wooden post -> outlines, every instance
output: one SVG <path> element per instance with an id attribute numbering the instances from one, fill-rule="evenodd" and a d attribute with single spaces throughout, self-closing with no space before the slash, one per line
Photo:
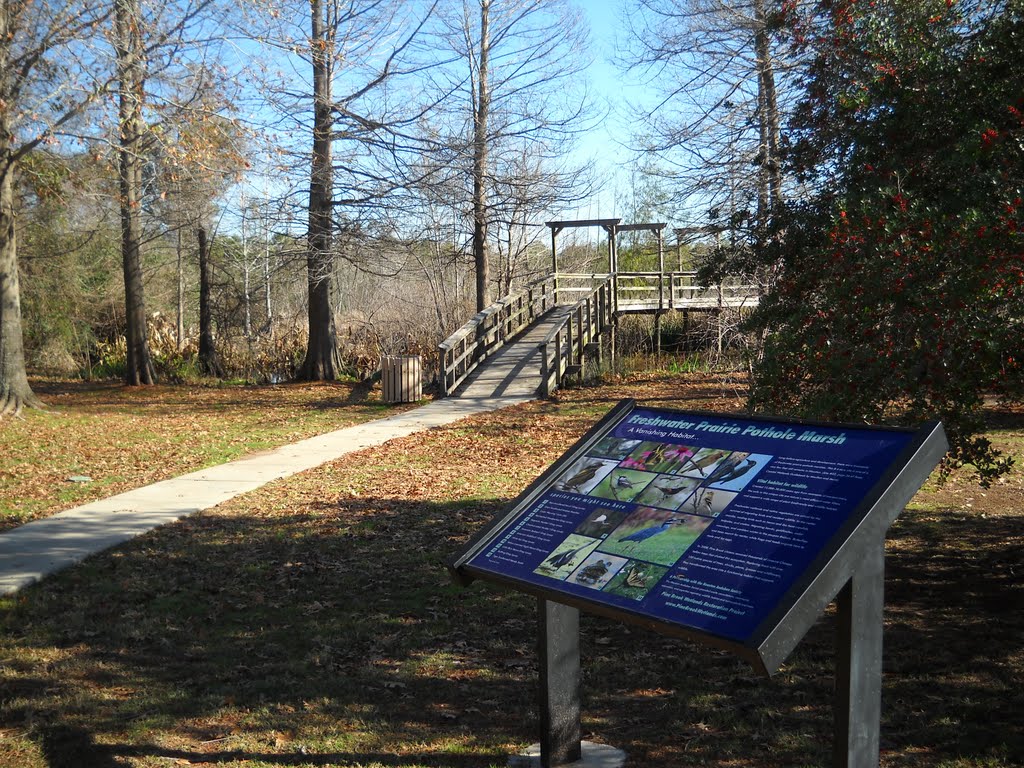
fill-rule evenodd
<path id="1" fill-rule="evenodd" d="M 718 283 L 718 289 L 717 302 L 718 306 L 717 327 L 717 353 L 720 358 L 723 351 L 723 340 L 724 334 L 723 319 L 723 293 L 722 284 Z"/>
<path id="2" fill-rule="evenodd" d="M 555 337 L 555 355 L 554 359 L 556 388 L 561 388 L 562 384 L 562 334 L 564 329 L 559 329 Z"/>
<path id="3" fill-rule="evenodd" d="M 556 228 L 552 225 L 551 230 L 552 260 L 553 301 L 556 306 L 558 302 L 558 276 L 557 259 L 556 242 L 557 232 Z"/>
<path id="4" fill-rule="evenodd" d="M 547 400 L 550 396 L 550 370 L 548 360 L 548 343 L 544 342 L 539 345 L 539 350 L 541 357 L 541 397 Z"/>
<path id="5" fill-rule="evenodd" d="M 613 370 L 614 370 L 616 365 L 617 343 L 617 317 L 613 316 L 610 326 L 610 336 L 609 349 L 610 363 Z"/>
<path id="6" fill-rule="evenodd" d="M 837 658 L 835 710 L 835 726 L 833 768 L 875 768 L 879 765 L 883 643 L 884 575 L 884 541 L 880 541 L 858 565 L 856 571 L 837 596 L 837 629 L 836 644 Z"/>
<path id="7" fill-rule="evenodd" d="M 664 247 L 662 230 L 659 228 L 657 231 L 658 251 L 659 273 L 659 311 L 664 310 L 664 283 L 665 279 L 664 258 Z"/>
<path id="8" fill-rule="evenodd" d="M 584 343 L 586 331 L 583 320 L 583 305 L 579 304 L 576 309 L 577 323 L 577 335 L 578 339 L 577 346 L 577 357 L 576 364 L 580 367 L 579 376 L 581 382 L 584 376 L 584 360 L 585 356 Z"/>
<path id="9" fill-rule="evenodd" d="M 538 598 L 540 675 L 540 761 L 542 768 L 553 768 L 581 760 L 581 714 L 580 691 L 581 672 L 579 638 L 579 609 Z"/>
<path id="10" fill-rule="evenodd" d="M 593 337 L 593 305 L 594 298 L 593 294 L 588 294 L 585 304 L 586 310 L 585 340 L 587 345 L 591 344 Z"/>
<path id="11" fill-rule="evenodd" d="M 612 278 L 612 286 L 614 309 L 617 313 L 618 307 L 618 281 L 617 244 L 616 229 L 615 225 L 611 225 L 608 229 L 609 239 L 609 256 L 610 270 Z"/>

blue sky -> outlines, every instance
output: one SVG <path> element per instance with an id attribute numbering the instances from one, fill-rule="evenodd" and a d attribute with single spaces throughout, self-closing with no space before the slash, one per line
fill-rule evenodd
<path id="1" fill-rule="evenodd" d="M 607 111 L 607 116 L 600 126 L 589 132 L 581 142 L 579 152 L 582 157 L 594 157 L 603 181 L 603 189 L 597 199 L 579 212 L 581 218 L 621 216 L 623 211 L 615 210 L 614 187 L 626 185 L 628 177 L 628 168 L 633 156 L 628 148 L 631 144 L 631 121 L 628 108 L 629 103 L 643 102 L 650 98 L 650 93 L 636 77 L 622 73 L 613 62 L 617 46 L 623 43 L 628 32 L 623 16 L 629 0 L 576 0 L 590 20 L 593 61 L 589 71 L 592 91 L 599 108 Z"/>

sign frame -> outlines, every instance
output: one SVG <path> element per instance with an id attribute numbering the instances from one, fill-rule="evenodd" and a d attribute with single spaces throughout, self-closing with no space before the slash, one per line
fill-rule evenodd
<path id="1" fill-rule="evenodd" d="M 886 531 L 949 448 L 941 423 L 935 420 L 916 428 L 827 423 L 818 421 L 727 414 L 640 406 L 642 410 L 687 417 L 727 418 L 775 426 L 861 430 L 908 435 L 908 441 L 866 493 L 862 495 L 839 528 L 824 543 L 744 642 L 684 625 L 665 621 L 592 599 L 587 599 L 474 567 L 470 561 L 498 539 L 505 530 L 548 491 L 561 474 L 624 421 L 639 406 L 634 399 L 621 400 L 528 487 L 505 510 L 482 528 L 447 565 L 456 582 L 465 586 L 478 578 L 550 601 L 729 652 L 746 661 L 757 671 L 770 677 L 853 576 L 866 554 L 883 542 Z"/>

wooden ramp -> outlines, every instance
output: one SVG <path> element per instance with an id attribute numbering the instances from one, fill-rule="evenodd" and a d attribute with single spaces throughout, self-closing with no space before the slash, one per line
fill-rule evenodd
<path id="1" fill-rule="evenodd" d="M 556 307 L 534 322 L 524 333 L 502 347 L 479 365 L 466 381 L 455 391 L 454 396 L 463 399 L 519 398 L 526 400 L 536 398 L 542 382 L 540 345 L 551 332 L 565 321 L 566 316 L 573 310 L 571 306 L 565 305 Z"/>
<path id="2" fill-rule="evenodd" d="M 721 318 L 724 310 L 744 311 L 757 305 L 757 286 L 733 283 L 710 286 L 697 285 L 694 272 L 666 273 L 631 273 L 551 274 L 543 276 L 480 311 L 439 345 L 439 381 L 443 395 L 469 400 L 545 397 L 562 385 L 564 377 L 582 373 L 590 355 L 601 361 L 604 340 L 609 340 L 608 354 L 615 358 L 615 326 L 619 318 L 630 313 L 654 314 L 656 330 L 663 315 L 672 311 L 713 313 Z"/>

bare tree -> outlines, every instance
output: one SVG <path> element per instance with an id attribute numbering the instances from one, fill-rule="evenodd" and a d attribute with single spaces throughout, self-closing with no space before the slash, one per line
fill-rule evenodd
<path id="1" fill-rule="evenodd" d="M 445 156 L 444 167 L 466 179 L 467 197 L 461 201 L 470 212 L 478 310 L 491 303 L 491 229 L 497 218 L 511 224 L 510 208 L 524 203 L 527 179 L 517 177 L 525 170 L 543 170 L 544 181 L 530 207 L 535 217 L 554 201 L 578 200 L 588 192 L 581 169 L 570 167 L 564 160 L 576 135 L 587 127 L 590 114 L 583 73 L 588 63 L 588 28 L 579 10 L 563 0 L 469 0 L 441 14 L 440 41 L 454 58 L 432 75 L 436 91 L 453 94 L 442 102 L 440 112 L 433 117 L 432 129 L 438 134 L 437 151 Z M 530 159 L 524 166 L 523 153 Z"/>
<path id="2" fill-rule="evenodd" d="M 335 378 L 340 364 L 330 292 L 333 252 L 332 198 L 334 193 L 332 144 L 333 116 L 333 71 L 336 61 L 339 28 L 331 23 L 336 18 L 337 5 L 328 0 L 310 0 L 311 30 L 310 43 L 313 89 L 313 118 L 309 197 L 309 219 L 307 243 L 308 317 L 309 336 L 306 356 L 300 372 L 301 378 L 309 380 L 331 380 Z"/>
<path id="3" fill-rule="evenodd" d="M 128 385 L 153 384 L 156 377 L 148 342 L 142 271 L 143 162 L 154 151 L 156 144 L 145 111 L 158 101 L 173 115 L 196 108 L 194 102 L 207 84 L 203 77 L 190 78 L 194 57 L 201 62 L 203 57 L 195 55 L 203 43 L 193 44 L 191 38 L 200 37 L 204 24 L 214 21 L 205 14 L 216 7 L 213 0 L 189 0 L 176 4 L 153 3 L 144 6 L 142 0 L 114 0 L 116 75 L 118 83 L 118 139 L 117 144 L 121 213 L 122 253 L 125 287 L 125 308 L 127 355 L 125 379 Z M 148 90 L 148 84 L 161 81 L 172 81 L 163 97 Z M 191 79 L 194 87 L 193 93 L 182 95 L 180 85 Z"/>
<path id="4" fill-rule="evenodd" d="M 294 183 L 292 198 L 304 192 L 308 217 L 305 254 L 308 301 L 308 354 L 297 374 L 307 380 L 335 379 L 339 367 L 332 290 L 336 259 L 352 251 L 341 245 L 373 231 L 387 216 L 381 201 L 396 194 L 406 183 L 400 161 L 415 138 L 406 131 L 421 116 L 408 92 L 401 93 L 404 83 L 421 66 L 410 61 L 410 45 L 433 8 L 387 0 L 311 0 L 302 26 L 292 7 L 271 8 L 263 37 L 276 60 L 292 69 L 288 76 L 275 74 L 271 68 L 254 74 L 270 107 L 280 115 L 284 134 L 312 136 L 311 147 L 285 146 L 281 151 L 281 164 Z"/>
<path id="5" fill-rule="evenodd" d="M 631 47 L 621 61 L 634 71 L 643 72 L 661 96 L 653 106 L 637 107 L 638 123 L 645 128 L 637 137 L 642 149 L 657 156 L 666 174 L 675 182 L 678 196 L 692 207 L 702 207 L 714 221 L 750 239 L 755 246 L 762 246 L 770 218 L 783 199 L 783 182 L 780 160 L 780 115 L 785 105 L 780 103 L 778 80 L 788 77 L 792 67 L 775 32 L 778 9 L 774 0 L 636 0 L 635 13 L 631 15 Z"/>
<path id="6" fill-rule="evenodd" d="M 499 296 L 508 294 L 517 282 L 545 273 L 550 269 L 549 230 L 544 224 L 554 213 L 571 205 L 592 192 L 592 186 L 589 168 L 572 164 L 570 159 L 556 160 L 545 157 L 528 142 L 520 142 L 517 151 L 512 147 L 502 154 L 490 179 L 489 192 L 490 204 L 485 212 L 492 237 L 497 264 L 491 282 L 497 289 Z"/>
<path id="7" fill-rule="evenodd" d="M 211 253 L 219 201 L 241 176 L 247 163 L 245 134 L 231 118 L 229 93 L 205 69 L 200 68 L 193 76 L 177 83 L 172 92 L 180 93 L 182 98 L 173 100 L 173 105 L 153 140 L 155 146 L 147 154 L 154 171 L 151 183 L 156 189 L 146 207 L 175 238 L 178 248 L 178 334 L 179 346 L 183 331 L 183 271 L 186 242 L 196 241 L 199 272 L 200 366 L 208 375 L 219 376 L 224 374 L 214 344 L 212 316 Z"/>
<path id="8" fill-rule="evenodd" d="M 28 383 L 25 366 L 17 253 L 17 214 L 16 191 L 20 165 L 31 152 L 44 145 L 56 142 L 64 131 L 73 130 L 80 119 L 109 89 L 113 80 L 110 63 L 93 44 L 112 11 L 97 4 L 65 1 L 0 0 L 0 414 L 17 413 L 25 406 L 41 406 Z"/>
<path id="9" fill-rule="evenodd" d="M 148 345 L 140 250 L 142 239 L 141 211 L 142 201 L 142 153 L 145 128 L 142 115 L 145 87 L 145 54 L 142 37 L 142 18 L 139 0 L 115 0 L 115 46 L 117 59 L 119 144 L 118 148 L 121 224 L 121 244 L 125 291 L 126 338 L 127 354 L 125 380 L 128 385 L 154 384 L 156 376 Z"/>
<path id="10" fill-rule="evenodd" d="M 476 279 L 477 312 L 491 303 L 488 247 L 487 238 L 487 174 L 490 144 L 488 137 L 491 105 L 490 74 L 491 47 L 490 24 L 492 0 L 479 0 L 479 36 L 477 41 L 475 61 L 470 61 L 471 70 L 475 67 L 475 78 L 470 79 L 473 116 L 473 168 L 472 172 L 473 194 L 473 250 Z M 471 29 L 468 23 L 464 27 L 466 33 L 467 51 L 472 51 L 473 44 Z"/>

